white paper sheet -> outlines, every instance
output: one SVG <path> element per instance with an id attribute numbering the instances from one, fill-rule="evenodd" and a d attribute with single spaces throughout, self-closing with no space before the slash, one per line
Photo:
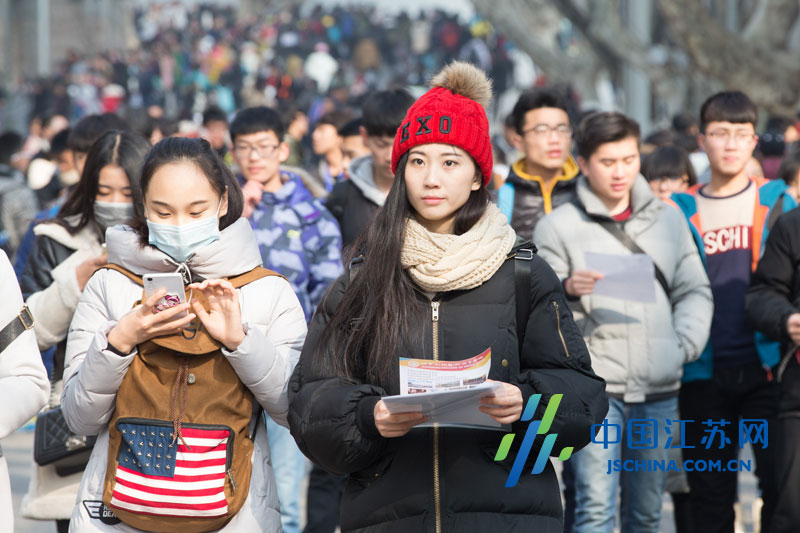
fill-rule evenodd
<path id="1" fill-rule="evenodd" d="M 653 262 L 647 254 L 631 254 L 625 255 L 585 252 L 586 268 L 602 273 L 604 278 L 596 282 L 593 294 L 632 301 L 651 303 L 656 302 L 654 267 Z"/>
<path id="2" fill-rule="evenodd" d="M 463 427 L 487 429 L 504 430 L 504 426 L 485 413 L 479 411 L 480 401 L 481 396 L 491 396 L 495 390 L 502 388 L 502 382 L 485 382 L 472 388 L 453 390 L 443 390 L 405 395 L 388 396 L 382 399 L 390 413 L 397 413 L 420 412 L 429 417 L 429 421 L 414 427 L 428 427 L 436 423 L 440 426 Z"/>

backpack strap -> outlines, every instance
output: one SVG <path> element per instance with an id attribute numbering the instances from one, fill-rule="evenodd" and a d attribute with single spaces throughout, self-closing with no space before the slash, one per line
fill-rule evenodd
<path id="1" fill-rule="evenodd" d="M 517 331 L 519 350 L 521 352 L 524 341 L 531 305 L 531 264 L 533 257 L 537 250 L 535 245 L 529 241 L 517 236 L 517 240 L 508 257 L 514 259 L 515 295 L 515 304 L 517 323 Z"/>
<path id="2" fill-rule="evenodd" d="M 209 335 L 197 320 L 195 326 L 185 328 L 181 333 L 153 338 L 149 342 L 165 348 L 186 354 L 192 354 L 196 355 L 210 353 L 221 348 L 221 344 Z M 275 272 L 262 267 L 256 267 L 250 271 L 228 279 L 235 288 L 240 288 L 259 279 L 271 276 L 282 276 Z M 102 267 L 119 272 L 139 285 L 143 287 L 143 281 L 141 277 L 116 264 L 108 264 Z M 198 299 L 205 308 L 205 300 L 201 294 L 195 294 L 194 298 Z M 137 305 L 146 299 L 143 291 L 142 299 L 133 305 Z M 188 289 L 186 289 L 188 301 Z"/>
<path id="3" fill-rule="evenodd" d="M 133 281 L 137 284 L 143 287 L 143 279 L 140 277 L 121 266 L 112 263 L 108 263 L 99 269 L 107 269 L 116 271 L 124 275 Z"/>
<path id="4" fill-rule="evenodd" d="M 769 213 L 767 220 L 767 229 L 771 231 L 778 218 L 784 211 L 784 197 L 786 194 L 785 190 L 779 196 L 777 200 L 772 208 Z"/>
<path id="5" fill-rule="evenodd" d="M 588 213 L 583 205 L 578 198 L 574 198 L 571 203 L 581 212 L 586 214 L 590 220 L 596 223 L 609 233 L 634 254 L 643 254 L 648 256 L 653 264 L 654 268 L 654 275 L 657 281 L 662 288 L 668 301 L 671 301 L 669 285 L 666 277 L 661 269 L 651 257 L 635 242 L 631 236 L 626 233 L 620 224 L 612 219 Z"/>
<path id="6" fill-rule="evenodd" d="M 247 272 L 231 278 L 227 279 L 235 288 L 239 288 L 263 278 L 271 276 L 277 276 L 287 280 L 286 277 L 272 270 L 259 266 Z"/>
<path id="7" fill-rule="evenodd" d="M 610 219 L 594 218 L 596 222 L 613 236 L 634 254 L 640 254 L 649 255 L 622 229 L 618 223 Z M 668 300 L 670 300 L 670 292 L 667 280 L 663 272 L 651 257 L 654 268 L 654 273 L 655 277 L 665 294 Z"/>
<path id="8" fill-rule="evenodd" d="M 349 264 L 348 275 L 348 282 L 351 283 L 358 272 L 363 265 L 364 261 L 364 257 L 363 254 L 352 259 Z"/>
<path id="9" fill-rule="evenodd" d="M 499 189 L 497 193 L 498 206 L 500 210 L 506 217 L 510 225 L 510 223 L 512 218 L 514 205 L 515 191 L 514 184 L 506 181 Z"/>
<path id="10" fill-rule="evenodd" d="M 259 266 L 249 271 L 234 277 L 228 279 L 236 289 L 263 278 L 271 276 L 278 276 L 286 279 L 285 276 L 273 271 Z M 110 263 L 102 267 L 110 270 L 114 270 L 124 275 L 139 285 L 143 287 L 143 281 L 141 277 L 118 265 Z"/>

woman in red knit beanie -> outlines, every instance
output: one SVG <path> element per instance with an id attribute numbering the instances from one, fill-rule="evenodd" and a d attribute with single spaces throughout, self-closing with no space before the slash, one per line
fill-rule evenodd
<path id="1" fill-rule="evenodd" d="M 360 254 L 331 289 L 312 320 L 304 348 L 290 384 L 290 428 L 304 454 L 332 473 L 349 474 L 341 504 L 341 531 L 519 531 L 562 532 L 562 504 L 554 471 L 547 461 L 543 472 L 531 475 L 540 441 L 522 443 L 531 416 L 520 419 L 526 404 L 540 420 L 552 394 L 564 394 L 548 432 L 558 435 L 555 455 L 566 446 L 577 450 L 589 441 L 591 425 L 600 422 L 607 411 L 603 382 L 591 369 L 589 355 L 564 298 L 558 279 L 529 243 L 518 238 L 485 189 L 491 175 L 492 155 L 485 107 L 491 98 L 491 83 L 480 69 L 458 61 L 444 68 L 431 82 L 432 88 L 410 108 L 395 137 L 392 158 L 395 179 L 384 206 L 353 248 Z M 441 426 L 436 419 L 418 413 L 390 414 L 382 397 L 402 393 L 399 377 L 399 357 L 459 361 L 481 353 L 491 348 L 489 380 L 499 382 L 493 396 L 483 397 L 474 414 L 517 434 L 505 461 L 493 461 L 503 434 L 485 429 Z"/>

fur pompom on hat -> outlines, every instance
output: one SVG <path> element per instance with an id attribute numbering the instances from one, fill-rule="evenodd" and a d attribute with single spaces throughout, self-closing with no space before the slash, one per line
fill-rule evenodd
<path id="1" fill-rule="evenodd" d="M 460 147 L 471 155 L 481 171 L 484 185 L 488 184 L 492 176 L 493 160 L 488 121 L 485 108 L 492 98 L 492 84 L 484 72 L 471 64 L 463 62 L 453 62 L 431 79 L 430 84 L 432 88 L 416 101 L 409 110 L 396 134 L 392 152 L 392 171 L 395 172 L 400 158 L 414 146 L 433 143 L 442 143 Z"/>

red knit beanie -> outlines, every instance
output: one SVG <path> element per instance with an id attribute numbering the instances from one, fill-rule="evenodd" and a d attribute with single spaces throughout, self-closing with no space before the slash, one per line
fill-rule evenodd
<path id="1" fill-rule="evenodd" d="M 432 143 L 442 143 L 460 147 L 471 155 L 480 169 L 485 185 L 489 183 L 492 174 L 493 160 L 489 129 L 485 108 L 492 96 L 491 83 L 483 71 L 470 64 L 462 62 L 452 62 L 431 80 L 431 89 L 416 101 L 408 111 L 396 134 L 392 152 L 392 172 L 396 172 L 399 159 L 414 146 Z"/>

